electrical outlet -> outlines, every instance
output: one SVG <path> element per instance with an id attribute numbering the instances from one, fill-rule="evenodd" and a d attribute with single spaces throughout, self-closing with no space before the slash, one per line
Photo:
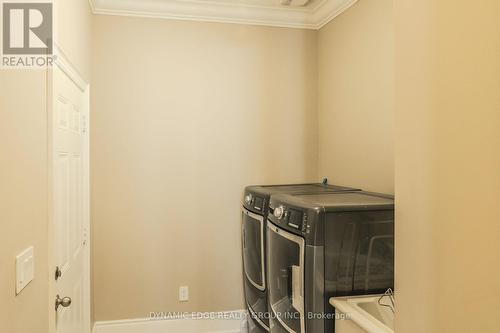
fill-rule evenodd
<path id="1" fill-rule="evenodd" d="M 183 286 L 179 287 L 179 301 L 182 302 L 187 302 L 189 299 L 189 291 L 188 286 Z"/>

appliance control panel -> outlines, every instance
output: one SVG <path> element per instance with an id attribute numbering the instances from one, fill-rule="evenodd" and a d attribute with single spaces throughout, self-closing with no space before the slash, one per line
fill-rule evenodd
<path id="1" fill-rule="evenodd" d="M 304 225 L 303 220 L 303 216 L 304 214 L 300 211 L 294 209 L 291 209 L 287 210 L 288 214 L 287 215 L 288 219 L 287 224 L 292 227 L 299 230 L 302 230 L 302 226 Z"/>
<path id="2" fill-rule="evenodd" d="M 283 205 L 280 205 L 274 209 L 273 215 L 279 222 L 284 224 L 292 228 L 300 231 L 306 233 L 309 228 L 308 223 L 308 219 L 307 214 L 305 214 L 300 210 L 289 208 Z"/>
<path id="3" fill-rule="evenodd" d="M 252 193 L 247 193 L 244 198 L 244 202 L 245 206 L 250 207 L 260 212 L 264 212 L 265 208 L 265 204 L 266 202 L 265 198 L 257 195 L 253 195 Z"/>

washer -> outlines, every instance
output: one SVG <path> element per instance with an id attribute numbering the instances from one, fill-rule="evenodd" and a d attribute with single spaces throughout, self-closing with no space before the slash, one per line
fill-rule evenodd
<path id="1" fill-rule="evenodd" d="M 249 323 L 250 333 L 257 332 L 267 332 L 269 329 L 269 315 L 268 308 L 265 263 L 266 254 L 265 243 L 267 227 L 266 223 L 271 195 L 286 193 L 322 193 L 356 191 L 360 191 L 354 188 L 322 184 L 320 183 L 314 183 L 310 184 L 301 184 L 258 186 L 249 186 L 245 188 L 242 213 L 242 246 L 244 278 L 245 300 L 251 323 Z"/>
<path id="2" fill-rule="evenodd" d="M 270 206 L 274 213 L 268 215 L 267 232 L 267 265 L 268 301 L 271 314 L 270 325 L 270 333 L 319 333 L 334 332 L 334 310 L 328 302 L 330 297 L 381 293 L 394 286 L 394 200 L 392 196 L 363 192 L 338 192 L 317 194 L 278 194 L 271 197 Z"/>

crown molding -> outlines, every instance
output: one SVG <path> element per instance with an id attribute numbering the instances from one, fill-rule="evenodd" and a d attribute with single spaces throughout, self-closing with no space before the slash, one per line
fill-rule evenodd
<path id="1" fill-rule="evenodd" d="M 340 1 L 326 1 L 314 11 L 313 16 L 314 16 L 313 20 L 316 24 L 314 29 L 318 30 L 320 29 L 331 21 L 354 5 L 359 0 L 342 0 Z"/>
<path id="2" fill-rule="evenodd" d="M 88 0 L 89 5 L 91 12 L 95 14 L 95 11 L 94 0 Z"/>
<path id="3" fill-rule="evenodd" d="M 88 0 L 94 14 L 107 15 L 128 16 L 169 19 L 214 22 L 242 24 L 318 30 L 353 5 L 359 0 L 323 0 L 313 5 L 302 7 L 268 6 L 247 4 L 224 1 L 215 1 L 191 0 L 187 1 L 169 0 Z"/>

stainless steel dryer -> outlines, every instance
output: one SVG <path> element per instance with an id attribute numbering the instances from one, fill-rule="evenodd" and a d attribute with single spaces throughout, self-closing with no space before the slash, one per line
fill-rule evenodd
<path id="1" fill-rule="evenodd" d="M 270 333 L 327 333 L 334 332 L 334 310 L 327 301 L 334 296 L 340 296 L 379 293 L 394 287 L 394 199 L 390 196 L 361 192 L 341 192 L 337 193 L 272 195 L 270 205 L 273 214 L 268 215 L 267 251 L 268 295 L 271 312 Z"/>
<path id="2" fill-rule="evenodd" d="M 259 332 L 267 332 L 269 329 L 269 318 L 267 294 L 265 262 L 266 254 L 265 242 L 266 238 L 266 221 L 269 210 L 269 204 L 271 195 L 282 193 L 294 193 L 298 192 L 317 193 L 343 192 L 350 191 L 357 191 L 357 189 L 346 187 L 329 185 L 318 183 L 311 184 L 274 185 L 268 186 L 250 186 L 245 189 L 244 196 L 242 219 L 242 236 L 244 280 L 245 299 L 248 311 L 250 315 L 249 323 L 250 333 Z"/>

